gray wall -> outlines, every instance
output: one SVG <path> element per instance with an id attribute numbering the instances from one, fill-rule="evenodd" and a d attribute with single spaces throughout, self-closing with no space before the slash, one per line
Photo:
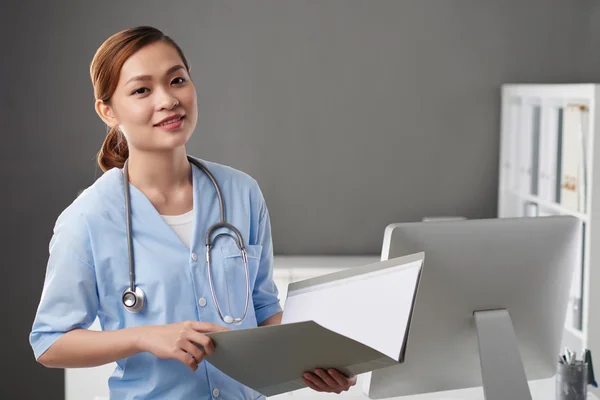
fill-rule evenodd
<path id="1" fill-rule="evenodd" d="M 385 225 L 392 222 L 420 220 L 424 215 L 462 215 L 473 219 L 496 216 L 499 111 L 499 86 L 506 82 L 576 82 L 600 80 L 600 59 L 591 51 L 597 49 L 600 12 L 595 1 L 510 0 L 303 1 L 299 0 L 255 1 L 107 1 L 99 2 L 16 2 L 0 12 L 3 46 L 11 57 L 2 57 L 0 112 L 2 131 L 0 175 L 8 184 L 2 195 L 2 249 L 5 284 L 2 292 L 2 344 L 0 398 L 62 398 L 63 371 L 45 369 L 35 364 L 27 338 L 42 287 L 50 235 L 56 217 L 71 202 L 80 189 L 91 184 L 101 173 L 93 160 L 106 132 L 93 109 L 93 95 L 88 69 L 95 50 L 106 37 L 120 29 L 148 23 L 162 29 L 180 43 L 190 61 L 199 99 L 199 125 L 187 151 L 203 158 L 231 165 L 252 174 L 263 188 L 271 213 L 276 254 L 378 254 Z"/>
<path id="2" fill-rule="evenodd" d="M 588 23 L 586 24 L 586 33 L 583 39 L 584 49 L 584 53 L 581 64 L 582 72 L 582 78 L 591 80 L 596 79 L 597 82 L 600 69 L 600 2 L 596 1 L 592 1 L 587 14 Z"/>

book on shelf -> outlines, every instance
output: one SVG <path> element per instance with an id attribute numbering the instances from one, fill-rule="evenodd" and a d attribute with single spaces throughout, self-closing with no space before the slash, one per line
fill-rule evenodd
<path id="1" fill-rule="evenodd" d="M 502 178 L 501 187 L 514 191 L 518 190 L 517 184 L 519 177 L 519 171 L 518 158 L 516 157 L 518 146 L 517 133 L 519 129 L 519 119 L 520 103 L 516 101 L 507 101 L 502 110 L 503 114 L 502 118 L 503 128 L 502 126 L 501 155 L 501 167 L 503 171 L 501 174 Z"/>
<path id="2" fill-rule="evenodd" d="M 509 150 L 506 160 L 509 172 L 507 177 L 508 183 L 508 187 L 513 191 L 518 192 L 521 173 L 520 168 L 519 153 L 520 141 L 519 131 L 520 133 L 521 101 L 514 101 L 509 103 L 509 130 L 506 136 L 507 142 L 506 146 Z"/>
<path id="3" fill-rule="evenodd" d="M 533 174 L 533 147 L 534 109 L 531 104 L 523 104 L 520 109 L 519 116 L 519 130 L 517 135 L 518 145 L 518 184 L 519 190 L 523 193 L 532 194 Z"/>
<path id="4" fill-rule="evenodd" d="M 585 145 L 585 136 L 583 130 L 583 119 L 587 109 L 581 105 L 568 105 L 564 110 L 562 129 L 562 139 L 560 157 L 561 157 L 560 164 L 561 168 L 560 203 L 564 207 L 574 211 L 585 213 L 586 191 L 586 168 Z"/>
<path id="5" fill-rule="evenodd" d="M 560 120 L 560 109 L 555 106 L 546 105 L 541 110 L 539 150 L 539 198 L 556 204 L 558 200 L 557 190 L 558 184 L 558 176 L 557 172 L 559 148 Z"/>

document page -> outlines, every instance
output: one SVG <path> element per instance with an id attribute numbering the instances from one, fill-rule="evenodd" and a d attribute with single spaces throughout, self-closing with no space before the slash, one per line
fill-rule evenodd
<path id="1" fill-rule="evenodd" d="M 394 359 L 399 360 L 413 307 L 413 303 L 422 265 L 421 259 L 406 263 L 406 257 L 384 261 L 390 265 L 394 263 L 399 265 L 363 273 L 351 268 L 357 274 L 338 279 L 334 276 L 341 273 L 330 274 L 331 280 L 324 282 L 318 277 L 304 281 L 302 285 L 290 284 L 282 321 L 282 324 L 312 320 L 328 329 L 364 344 Z"/>

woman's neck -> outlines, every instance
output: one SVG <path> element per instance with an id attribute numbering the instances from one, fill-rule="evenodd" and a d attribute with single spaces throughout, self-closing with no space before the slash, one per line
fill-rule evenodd
<path id="1" fill-rule="evenodd" d="M 168 197 L 181 191 L 189 188 L 192 182 L 192 169 L 185 152 L 185 148 L 182 148 L 169 153 L 143 153 L 130 151 L 128 165 L 128 176 L 130 183 L 143 192 L 147 194 L 156 194 Z"/>

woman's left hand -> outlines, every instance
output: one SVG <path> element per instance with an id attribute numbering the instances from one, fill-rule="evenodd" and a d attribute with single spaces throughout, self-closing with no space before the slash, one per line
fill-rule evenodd
<path id="1" fill-rule="evenodd" d="M 334 369 L 330 369 L 326 370 L 322 369 L 315 369 L 314 373 L 306 372 L 303 376 L 302 381 L 313 390 L 321 392 L 331 392 L 339 394 L 344 391 L 348 391 L 350 387 L 355 385 L 357 380 L 356 376 L 348 377 Z"/>

